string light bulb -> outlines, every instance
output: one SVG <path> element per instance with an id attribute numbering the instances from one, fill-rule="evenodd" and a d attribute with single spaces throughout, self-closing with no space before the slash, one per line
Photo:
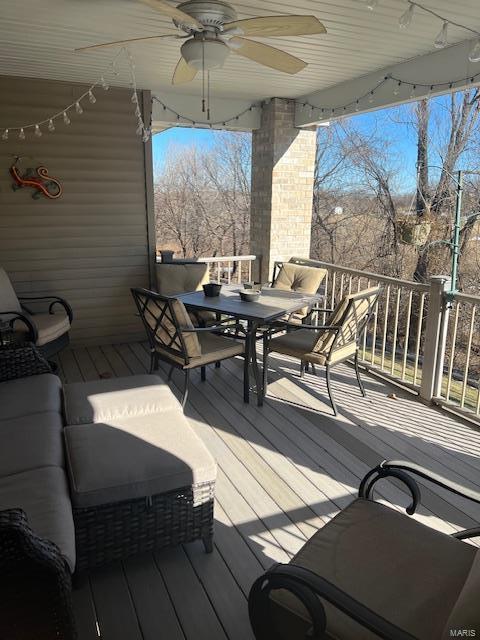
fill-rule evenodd
<path id="1" fill-rule="evenodd" d="M 413 19 L 415 6 L 414 4 L 409 4 L 409 6 L 401 16 L 399 19 L 399 26 L 401 29 L 405 29 L 409 27 L 411 24 Z"/>
<path id="2" fill-rule="evenodd" d="M 47 127 L 49 132 L 54 132 L 55 130 L 55 126 L 53 120 L 54 119 L 50 119 Z"/>
<path id="3" fill-rule="evenodd" d="M 136 135 L 141 136 L 144 130 L 143 123 L 139 122 L 136 129 Z"/>
<path id="4" fill-rule="evenodd" d="M 70 125 L 71 121 L 66 110 L 65 112 L 64 110 L 63 115 L 63 121 L 66 126 Z"/>
<path id="5" fill-rule="evenodd" d="M 34 134 L 36 137 L 40 137 L 42 136 L 42 132 L 39 125 L 37 123 L 35 126 Z"/>
<path id="6" fill-rule="evenodd" d="M 369 104 L 373 104 L 374 100 L 374 93 L 375 92 L 371 91 L 369 96 L 368 101 Z"/>
<path id="7" fill-rule="evenodd" d="M 399 81 L 396 85 L 394 89 L 393 94 L 394 96 L 398 96 L 400 92 L 401 82 Z"/>
<path id="8" fill-rule="evenodd" d="M 131 98 L 131 102 L 134 104 L 138 104 L 138 97 L 136 92 L 135 90 L 132 94 Z"/>
<path id="9" fill-rule="evenodd" d="M 413 85 L 412 90 L 410 94 L 410 98 L 413 99 L 417 98 L 416 97 L 416 85 Z"/>
<path id="10" fill-rule="evenodd" d="M 92 91 L 93 90 L 89 90 L 88 95 L 89 102 L 92 104 L 95 104 L 96 102 L 96 98 Z"/>
<path id="11" fill-rule="evenodd" d="M 437 35 L 435 39 L 434 44 L 435 48 L 440 49 L 445 48 L 448 43 L 448 25 L 449 25 L 448 21 L 444 21 L 442 27 L 440 31 Z"/>
<path id="12" fill-rule="evenodd" d="M 477 39 L 469 53 L 469 61 L 472 62 L 480 62 L 480 39 Z"/>
<path id="13" fill-rule="evenodd" d="M 100 81 L 103 89 L 106 91 L 110 90 L 109 89 L 109 85 L 108 83 L 103 76 L 102 76 Z"/>
<path id="14" fill-rule="evenodd" d="M 77 114 L 81 115 L 83 113 L 83 109 L 79 101 L 78 100 L 75 104 L 75 109 Z"/>
<path id="15" fill-rule="evenodd" d="M 1 137 L 4 141 L 8 140 L 9 134 L 9 130 L 7 129 L 5 129 Z"/>
<path id="16" fill-rule="evenodd" d="M 20 140 L 25 140 L 25 133 L 23 128 L 21 128 L 18 136 Z"/>
<path id="17" fill-rule="evenodd" d="M 366 5 L 369 10 L 373 11 L 379 4 L 379 0 L 366 0 Z"/>

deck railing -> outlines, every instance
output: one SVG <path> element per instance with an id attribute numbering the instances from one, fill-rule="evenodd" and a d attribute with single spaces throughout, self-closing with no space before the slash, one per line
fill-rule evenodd
<path id="1" fill-rule="evenodd" d="M 480 297 L 458 293 L 453 296 L 448 294 L 449 279 L 442 276 L 433 277 L 429 284 L 422 284 L 340 266 L 321 261 L 294 258 L 296 262 L 326 269 L 327 273 L 320 292 L 324 295 L 323 307 L 334 308 L 344 295 L 377 285 L 381 285 L 381 292 L 372 317 L 361 342 L 360 357 L 363 366 L 415 391 L 425 400 L 454 409 L 480 423 Z M 242 283 L 252 280 L 252 266 L 257 259 L 256 255 L 201 257 L 197 261 L 209 263 L 211 279 L 224 283 Z M 319 314 L 318 323 L 326 322 L 326 314 Z"/>
<path id="2" fill-rule="evenodd" d="M 457 293 L 451 301 L 447 300 L 443 318 L 444 332 L 444 344 L 439 347 L 444 354 L 444 362 L 442 374 L 434 399 L 437 404 L 457 407 L 460 412 L 480 418 L 480 296 L 475 296 Z"/>

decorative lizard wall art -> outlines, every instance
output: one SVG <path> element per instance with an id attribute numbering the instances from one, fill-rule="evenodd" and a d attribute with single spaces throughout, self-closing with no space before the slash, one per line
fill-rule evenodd
<path id="1" fill-rule="evenodd" d="M 15 160 L 9 170 L 13 180 L 12 187 L 15 191 L 24 187 L 30 187 L 35 190 L 32 196 L 35 199 L 41 198 L 42 193 L 46 198 L 53 199 L 57 199 L 62 195 L 63 191 L 62 186 L 58 180 L 48 174 L 48 169 L 44 166 L 39 166 L 36 168 L 27 168 L 23 173 L 19 166 L 21 157 L 15 155 Z"/>

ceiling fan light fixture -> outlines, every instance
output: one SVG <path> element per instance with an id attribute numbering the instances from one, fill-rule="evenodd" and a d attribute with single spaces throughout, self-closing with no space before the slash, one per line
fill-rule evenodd
<path id="1" fill-rule="evenodd" d="M 204 41 L 200 39 L 197 38 L 185 41 L 181 48 L 181 54 L 187 64 L 198 71 L 203 68 L 208 71 L 222 67 L 229 54 L 229 48 L 222 42 L 218 40 L 208 40 Z"/>

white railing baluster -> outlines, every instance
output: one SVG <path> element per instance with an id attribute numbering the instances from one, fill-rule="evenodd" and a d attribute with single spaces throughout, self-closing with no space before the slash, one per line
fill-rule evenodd
<path id="1" fill-rule="evenodd" d="M 391 367 L 390 372 L 392 376 L 395 370 L 396 350 L 397 341 L 398 335 L 398 325 L 400 304 L 401 290 L 399 286 L 397 289 L 397 297 L 396 302 L 394 323 L 393 338 L 392 352 L 391 359 Z"/>
<path id="2" fill-rule="evenodd" d="M 410 332 L 411 311 L 412 305 L 413 291 L 410 291 L 408 299 L 407 308 L 407 314 L 405 331 L 403 361 L 401 379 L 405 380 L 407 361 Z"/>
<path id="3" fill-rule="evenodd" d="M 372 344 L 371 365 L 375 364 L 375 359 L 376 339 L 377 335 L 378 317 L 378 299 L 377 299 L 374 310 L 374 319 L 372 339 Z"/>
<path id="4" fill-rule="evenodd" d="M 475 318 L 476 307 L 475 304 L 472 308 L 471 318 L 467 345 L 466 358 L 464 378 L 463 380 L 461 398 L 460 403 L 460 407 L 463 408 L 464 406 L 468 381 L 468 377 L 470 362 L 471 350 Z"/>
<path id="5" fill-rule="evenodd" d="M 456 343 L 458 326 L 459 314 L 461 303 L 457 303 L 456 306 L 454 318 L 453 331 L 451 342 L 451 348 L 449 365 L 448 370 L 447 382 L 445 396 L 446 400 L 448 401 L 450 397 L 451 387 L 453 376 L 454 361 L 456 349 Z"/>
<path id="6" fill-rule="evenodd" d="M 425 293 L 421 293 L 420 297 L 419 316 L 418 314 L 417 330 L 415 350 L 414 369 L 413 380 L 413 384 L 416 385 L 417 381 L 419 360 L 421 343 L 422 335 L 422 328 L 424 313 Z"/>
<path id="7" fill-rule="evenodd" d="M 388 325 L 389 306 L 390 298 L 390 285 L 387 286 L 384 316 L 383 336 L 382 341 L 381 360 L 380 367 L 383 371 L 385 362 L 385 355 Z"/>

